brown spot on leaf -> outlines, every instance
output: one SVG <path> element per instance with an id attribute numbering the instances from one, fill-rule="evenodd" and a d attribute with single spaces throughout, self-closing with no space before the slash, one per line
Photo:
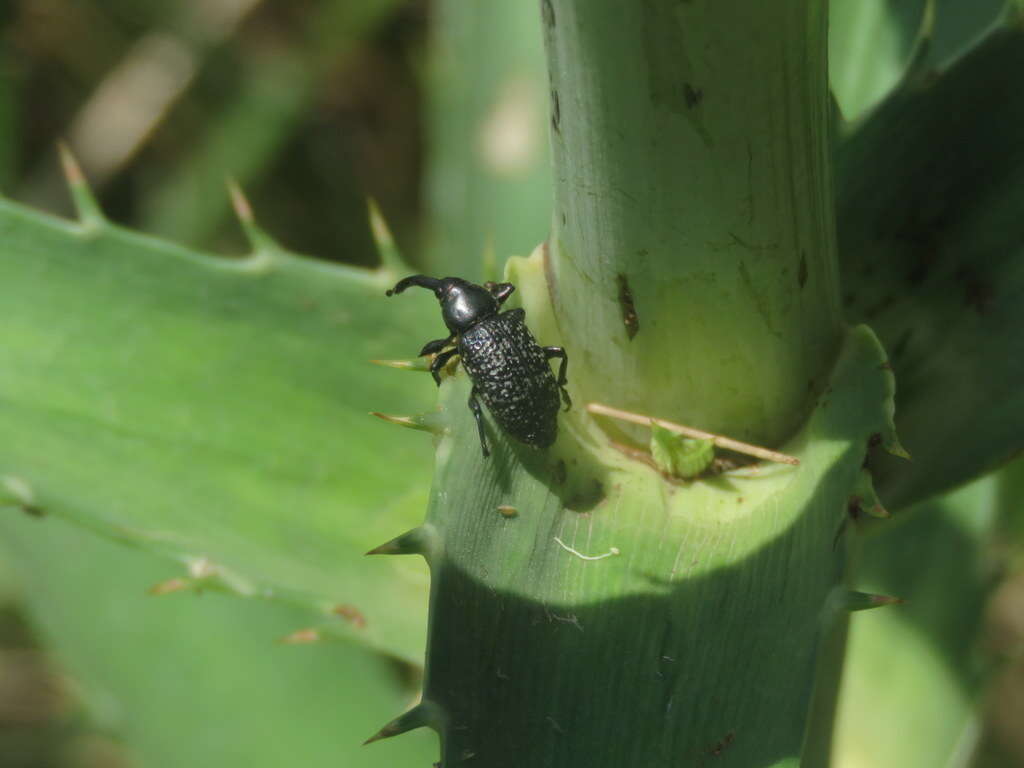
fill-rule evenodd
<path id="1" fill-rule="evenodd" d="M 567 470 L 565 461 L 560 459 L 555 465 L 552 472 L 552 480 L 557 485 L 563 485 L 567 478 Z"/>
<path id="2" fill-rule="evenodd" d="M 618 294 L 618 298 L 622 315 L 628 338 L 631 340 L 635 337 L 639 329 L 639 322 L 631 290 L 629 285 L 627 276 L 623 273 L 617 274 Z"/>
<path id="3" fill-rule="evenodd" d="M 730 731 L 715 744 L 709 751 L 711 755 L 716 757 L 721 755 L 731 744 L 735 737 L 734 732 Z"/>
<path id="4" fill-rule="evenodd" d="M 339 616 L 348 620 L 355 627 L 361 629 L 366 626 L 366 621 L 365 617 L 358 609 L 351 605 L 347 604 L 338 604 L 333 608 L 334 613 Z"/>

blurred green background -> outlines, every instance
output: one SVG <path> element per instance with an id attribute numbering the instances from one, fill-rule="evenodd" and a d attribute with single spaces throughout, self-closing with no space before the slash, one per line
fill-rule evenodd
<path id="1" fill-rule="evenodd" d="M 7 197 L 66 217 L 72 213 L 56 150 L 57 140 L 68 141 L 109 217 L 117 223 L 210 252 L 235 256 L 247 249 L 223 186 L 229 176 L 243 185 L 263 226 L 289 248 L 322 259 L 372 266 L 377 259 L 365 214 L 365 199 L 376 198 L 407 260 L 425 270 L 479 277 L 510 255 L 527 253 L 546 236 L 550 192 L 547 152 L 547 88 L 536 3 L 505 0 L 291 0 L 10 0 L 0 5 L 0 190 Z M 175 754 L 176 765 L 286 765 L 296 758 L 315 765 L 430 765 L 437 752 L 433 735 L 420 732 L 361 750 L 358 743 L 416 697 L 418 669 L 342 642 L 293 647 L 276 643 L 306 620 L 284 606 L 213 594 L 150 597 L 145 588 L 177 574 L 177 569 L 149 554 L 125 549 L 51 519 L 43 522 L 1 506 L 0 514 L 18 516 L 0 540 L 0 768 L 63 768 L 156 765 L 140 755 Z M 924 10 L 925 0 L 832 0 L 832 81 L 838 107 L 851 124 L 884 97 L 907 69 Z M 977 659 L 979 642 L 991 643 L 998 657 L 1012 659 L 989 692 L 988 720 L 967 719 L 984 736 L 995 765 L 1024 764 L 1019 712 L 1024 712 L 1022 581 L 1005 580 L 993 597 L 966 577 L 950 579 L 951 599 L 977 602 L 966 639 L 948 653 Z M 928 65 L 947 63 L 985 33 L 1005 5 L 1001 0 L 940 1 Z M 999 519 L 997 482 L 993 479 L 938 504 L 951 540 L 991 535 L 977 529 Z M 865 568 L 879 589 L 913 598 L 914 576 L 888 567 L 912 546 L 920 515 L 912 516 Z M 843 766 L 869 766 L 855 732 L 840 743 Z M 887 657 L 855 622 L 851 648 L 866 657 Z M 100 624 L 117 642 L 88 644 L 75 625 Z M 980 642 L 973 623 L 984 621 L 991 630 Z M 879 613 L 863 622 L 905 622 Z M 963 505 L 986 513 L 964 519 Z M 988 587 L 994 579 L 967 569 Z M 951 543 L 950 561 L 964 550 Z M 884 547 L 904 547 L 887 559 Z M 964 710 L 977 703 L 964 694 Z"/>

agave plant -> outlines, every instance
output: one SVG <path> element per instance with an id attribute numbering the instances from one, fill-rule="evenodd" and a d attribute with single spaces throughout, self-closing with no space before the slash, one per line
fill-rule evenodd
<path id="1" fill-rule="evenodd" d="M 828 4 L 820 0 L 620 3 L 542 0 L 539 11 L 549 75 L 548 116 L 553 178 L 549 236 L 529 257 L 509 258 L 503 270 L 536 338 L 568 349 L 572 410 L 560 417 L 558 442 L 543 452 L 511 440 L 488 420 L 492 456 L 482 458 L 464 371 L 450 366 L 437 395 L 415 352 L 442 324 L 429 296 L 385 301 L 384 290 L 420 269 L 478 279 L 489 269 L 473 247 L 432 251 L 416 269 L 400 256 L 379 212 L 370 213 L 381 265 L 373 271 L 327 264 L 292 254 L 261 227 L 237 186 L 231 197 L 252 249 L 244 259 L 215 258 L 116 226 L 105 218 L 69 153 L 64 160 L 79 219 L 70 223 L 1 201 L 4 324 L 0 332 L 0 500 L 32 514 L 3 520 L 41 626 L 81 678 L 93 713 L 151 764 L 317 761 L 330 753 L 358 764 L 424 764 L 432 746 L 408 736 L 355 753 L 357 731 L 374 741 L 425 726 L 439 734 L 441 766 L 768 766 L 965 764 L 971 759 L 981 678 L 969 673 L 983 599 L 991 586 L 988 539 L 1011 505 L 995 496 L 996 476 L 940 496 L 996 468 L 1024 446 L 1021 227 L 1024 97 L 1008 74 L 1024 65 L 1024 25 L 1014 6 L 966 54 L 935 68 L 930 7 L 907 68 L 880 104 L 845 122 L 828 87 Z M 155 592 L 227 592 L 216 605 L 149 599 L 126 613 L 115 587 L 126 580 Z M 897 602 L 853 638 L 837 730 L 849 612 Z M 420 695 L 409 702 L 387 658 L 423 672 Z M 123 665 L 116 650 L 130 637 L 162 649 Z M 664 433 L 664 425 L 689 424 L 714 438 L 688 445 Z M 177 696 L 153 697 L 152 674 L 181 680 Z M 250 650 L 253 634 L 313 647 Z M 931 713 L 920 730 L 900 720 L 908 705 Z M 244 737 L 254 721 L 266 723 L 271 740 Z M 762 448 L 756 462 L 739 456 L 736 441 Z M 433 440 L 367 418 L 368 410 Z M 405 705 L 382 729 L 371 718 Z M 210 722 L 238 709 L 237 723 Z"/>

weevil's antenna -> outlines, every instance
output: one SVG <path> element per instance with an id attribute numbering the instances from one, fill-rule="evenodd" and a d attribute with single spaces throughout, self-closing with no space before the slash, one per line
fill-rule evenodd
<path id="1" fill-rule="evenodd" d="M 423 275 L 412 275 L 401 280 L 391 289 L 386 291 L 386 295 L 400 294 L 409 287 L 416 286 L 426 288 L 434 292 L 440 298 L 441 289 L 443 281 L 436 278 Z"/>

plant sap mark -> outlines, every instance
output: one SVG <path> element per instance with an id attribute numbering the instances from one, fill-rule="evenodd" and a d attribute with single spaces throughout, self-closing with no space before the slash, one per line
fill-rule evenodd
<path id="1" fill-rule="evenodd" d="M 628 338 L 631 340 L 635 337 L 639 330 L 639 322 L 631 290 L 629 285 L 627 276 L 623 273 L 617 274 L 618 298 L 622 315 Z"/>
<path id="2" fill-rule="evenodd" d="M 802 251 L 798 271 L 798 284 L 800 289 L 803 289 L 806 283 L 808 275 L 808 271 L 806 257 L 806 253 Z"/>
<path id="3" fill-rule="evenodd" d="M 559 96 L 557 90 L 552 88 L 550 92 L 551 100 L 551 124 L 552 128 L 555 133 L 560 133 L 560 107 Z"/>

